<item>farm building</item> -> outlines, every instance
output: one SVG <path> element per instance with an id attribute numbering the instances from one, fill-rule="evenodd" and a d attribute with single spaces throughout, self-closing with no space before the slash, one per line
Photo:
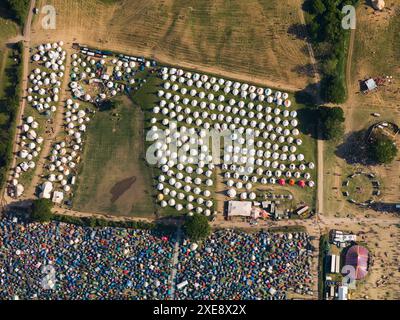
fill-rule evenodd
<path id="1" fill-rule="evenodd" d="M 358 280 L 363 278 L 367 275 L 368 271 L 368 262 L 369 254 L 368 250 L 364 247 L 359 245 L 355 245 L 351 247 L 350 247 L 346 254 L 345 260 L 345 264 L 348 265 L 353 266 L 355 270 L 355 279 Z"/>
<path id="2" fill-rule="evenodd" d="M 373 78 L 371 78 L 362 82 L 361 86 L 363 91 L 366 92 L 370 92 L 375 90 L 379 87 L 378 86 L 376 82 Z"/>

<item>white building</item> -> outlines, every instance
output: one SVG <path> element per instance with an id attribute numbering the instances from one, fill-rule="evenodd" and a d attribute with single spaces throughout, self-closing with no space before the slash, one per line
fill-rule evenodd
<path id="1" fill-rule="evenodd" d="M 348 287 L 346 286 L 339 286 L 338 291 L 338 300 L 348 300 Z"/>

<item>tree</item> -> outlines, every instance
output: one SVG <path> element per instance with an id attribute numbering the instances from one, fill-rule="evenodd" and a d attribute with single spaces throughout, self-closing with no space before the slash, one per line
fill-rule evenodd
<path id="1" fill-rule="evenodd" d="M 203 215 L 197 214 L 192 215 L 194 216 L 188 217 L 187 217 L 183 227 L 185 233 L 188 238 L 194 241 L 198 241 L 203 239 L 205 238 L 210 234 L 211 230 L 207 217 Z"/>
<path id="2" fill-rule="evenodd" d="M 323 14 L 326 10 L 326 8 L 322 0 L 314 0 L 312 3 L 311 8 L 313 13 L 317 15 L 319 15 Z"/>
<path id="3" fill-rule="evenodd" d="M 324 78 L 322 85 L 324 95 L 324 99 L 328 102 L 335 103 L 340 103 L 344 102 L 346 95 L 346 93 L 344 85 L 342 80 L 336 75 L 329 75 Z"/>
<path id="4" fill-rule="evenodd" d="M 108 111 L 116 109 L 119 104 L 117 101 L 113 100 L 106 100 L 102 102 L 99 108 L 102 111 Z"/>
<path id="5" fill-rule="evenodd" d="M 371 144 L 369 146 L 369 153 L 370 159 L 380 164 L 388 164 L 392 162 L 395 158 L 398 152 L 397 146 L 393 140 L 387 136 L 382 134 L 379 134 L 372 138 Z"/>
<path id="6" fill-rule="evenodd" d="M 320 28 L 319 23 L 315 20 L 317 19 L 313 19 L 308 25 L 308 27 L 311 39 L 313 40 L 311 41 L 318 42 L 319 40 L 320 32 Z"/>
<path id="7" fill-rule="evenodd" d="M 32 220 L 40 222 L 47 222 L 51 220 L 53 216 L 52 211 L 52 202 L 48 199 L 38 199 L 33 201 L 32 210 L 31 216 Z"/>
<path id="8" fill-rule="evenodd" d="M 14 16 L 14 19 L 21 25 L 23 25 L 28 12 L 29 6 L 29 0 L 7 0 L 8 5 L 11 11 Z"/>
<path id="9" fill-rule="evenodd" d="M 322 70 L 324 74 L 329 75 L 334 75 L 337 70 L 338 60 L 336 57 L 332 57 L 331 59 L 327 58 L 324 62 L 322 66 Z"/>
<path id="10" fill-rule="evenodd" d="M 7 125 L 9 123 L 9 119 L 10 119 L 9 115 L 5 113 L 0 113 L 0 127 Z"/>
<path id="11" fill-rule="evenodd" d="M 344 131 L 344 123 L 345 119 L 343 110 L 339 107 L 330 107 L 320 106 L 318 109 L 318 114 L 322 131 L 323 131 L 323 135 L 324 139 L 331 140 L 338 140 L 343 137 Z"/>

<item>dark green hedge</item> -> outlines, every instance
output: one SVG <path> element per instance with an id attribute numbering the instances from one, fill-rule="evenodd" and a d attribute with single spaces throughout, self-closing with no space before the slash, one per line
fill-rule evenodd
<path id="1" fill-rule="evenodd" d="M 307 0 L 305 4 L 305 8 L 310 14 L 312 18 L 308 26 L 311 39 L 315 46 L 319 60 L 323 60 L 323 66 L 321 66 L 322 78 L 321 85 L 322 97 L 326 102 L 337 103 L 341 103 L 345 101 L 346 97 L 345 64 L 346 66 L 346 39 L 350 31 L 342 28 L 342 20 L 344 16 L 341 11 L 345 5 L 356 5 L 359 0 Z"/>
<path id="2" fill-rule="evenodd" d="M 1 1 L 5 1 L 12 16 L 12 17 L 19 25 L 24 26 L 25 21 L 27 17 L 30 4 L 30 0 L 3 0 Z"/>
<path id="3" fill-rule="evenodd" d="M 2 189 L 7 178 L 7 172 L 12 159 L 13 138 L 15 133 L 15 128 L 16 116 L 19 106 L 21 85 L 22 83 L 22 58 L 23 47 L 22 43 L 17 43 L 11 51 L 11 60 L 14 62 L 6 68 L 4 77 L 9 85 L 5 87 L 5 98 L 0 100 L 0 189 Z"/>
<path id="4" fill-rule="evenodd" d="M 101 218 L 89 217 L 77 217 L 61 215 L 54 215 L 52 220 L 67 223 L 81 226 L 94 227 L 116 227 L 121 228 L 140 229 L 151 230 L 156 228 L 155 224 L 141 221 L 114 221 L 106 220 Z"/>

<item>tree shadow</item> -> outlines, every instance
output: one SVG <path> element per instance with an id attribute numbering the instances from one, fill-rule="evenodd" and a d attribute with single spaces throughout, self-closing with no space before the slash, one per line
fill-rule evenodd
<path id="1" fill-rule="evenodd" d="M 32 201 L 30 200 L 17 200 L 13 202 L 4 207 L 2 212 L 3 216 L 8 218 L 11 219 L 15 217 L 23 221 L 29 221 L 31 211 L 32 207 Z"/>
<path id="2" fill-rule="evenodd" d="M 314 139 L 318 139 L 317 125 L 318 113 L 317 109 L 315 108 L 302 108 L 297 111 L 297 117 L 299 121 L 299 123 L 298 128 L 300 132 L 313 138 Z"/>
<path id="3" fill-rule="evenodd" d="M 288 34 L 293 36 L 297 39 L 302 40 L 306 40 L 307 38 L 307 26 L 300 23 L 296 23 L 291 25 L 290 25 L 287 30 Z"/>
<path id="4" fill-rule="evenodd" d="M 312 13 L 312 4 L 313 0 L 305 0 L 302 5 L 302 8 L 301 8 L 304 12 L 311 13 Z"/>
<path id="5" fill-rule="evenodd" d="M 299 122 L 298 130 L 304 134 L 310 136 L 314 139 L 318 139 L 318 133 L 317 129 L 318 119 L 318 111 L 317 109 L 318 105 L 317 96 L 319 92 L 319 83 L 313 83 L 308 85 L 302 90 L 295 92 L 294 96 L 297 104 L 305 105 L 305 108 L 297 109 L 297 115 Z"/>
<path id="6" fill-rule="evenodd" d="M 295 72 L 300 75 L 304 75 L 308 77 L 314 78 L 316 76 L 314 70 L 315 70 L 315 66 L 313 64 L 310 63 L 303 65 L 298 65 L 291 69 L 293 70 L 290 71 Z"/>
<path id="7" fill-rule="evenodd" d="M 397 203 L 374 202 L 376 203 L 374 203 L 370 205 L 371 209 L 376 210 L 374 211 L 390 213 L 400 214 L 400 209 L 396 208 Z"/>
<path id="8" fill-rule="evenodd" d="M 4 19 L 13 20 L 14 22 L 14 17 L 8 5 L 7 1 L 3 0 L 1 1 L 0 2 L 0 17 Z"/>
<path id="9" fill-rule="evenodd" d="M 337 147 L 335 151 L 335 155 L 344 160 L 349 164 L 372 165 L 374 164 L 368 157 L 366 140 L 365 142 L 367 130 L 363 129 L 364 130 L 356 131 L 352 132 L 346 136 L 343 142 L 339 145 Z"/>
<path id="10" fill-rule="evenodd" d="M 319 88 L 320 84 L 318 83 L 312 83 L 310 84 L 309 84 L 303 89 L 299 91 L 295 92 L 294 97 L 297 104 L 301 104 L 306 106 L 307 107 L 311 108 L 315 108 L 318 103 L 316 96 L 317 97 L 319 93 Z"/>

